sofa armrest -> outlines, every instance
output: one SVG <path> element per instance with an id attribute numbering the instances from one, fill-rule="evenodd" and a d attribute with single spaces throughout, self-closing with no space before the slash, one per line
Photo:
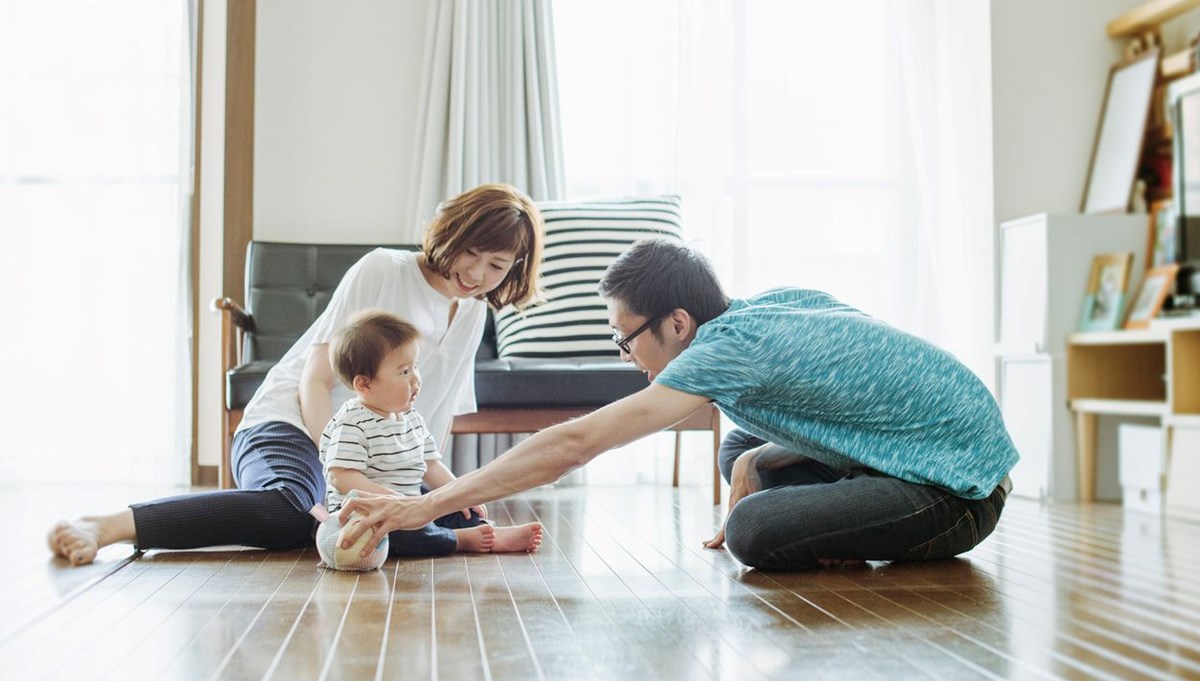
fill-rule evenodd
<path id="1" fill-rule="evenodd" d="M 235 301 L 228 297 L 222 297 L 212 300 L 211 309 L 221 314 L 222 320 L 222 364 L 223 372 L 227 372 L 241 362 L 245 332 L 254 330 L 253 318 Z"/>

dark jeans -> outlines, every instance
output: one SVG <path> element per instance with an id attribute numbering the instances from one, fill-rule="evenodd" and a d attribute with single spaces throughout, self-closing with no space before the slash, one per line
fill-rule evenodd
<path id="1" fill-rule="evenodd" d="M 463 516 L 461 512 L 456 511 L 439 518 L 417 530 L 399 530 L 388 533 L 389 545 L 388 555 L 392 557 L 425 557 L 446 555 L 455 551 L 457 547 L 457 539 L 453 530 L 474 527 L 486 522 L 472 510 L 470 519 Z M 426 491 L 422 486 L 422 494 Z"/>
<path id="2" fill-rule="evenodd" d="M 745 565 L 765 570 L 801 570 L 819 567 L 818 559 L 849 559 L 903 561 L 949 558 L 975 547 L 995 529 L 1007 495 L 1000 487 L 984 500 L 966 500 L 939 488 L 903 481 L 866 468 L 842 470 L 808 459 L 791 466 L 760 472 L 764 489 L 739 501 L 727 518 L 726 545 L 731 554 Z M 730 478 L 734 461 L 748 450 L 764 445 L 778 447 L 737 428 L 724 439 L 720 453 L 720 468 L 727 482 Z"/>

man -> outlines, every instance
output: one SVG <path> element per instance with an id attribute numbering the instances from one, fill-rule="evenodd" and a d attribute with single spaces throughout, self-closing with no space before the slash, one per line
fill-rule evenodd
<path id="1" fill-rule="evenodd" d="M 608 268 L 600 286 L 623 360 L 634 362 L 652 381 L 648 388 L 578 419 L 543 430 L 488 465 L 415 500 L 372 496 L 349 504 L 342 513 L 361 512 L 378 537 L 391 530 L 419 527 L 442 515 L 554 481 L 603 452 L 664 429 L 711 401 L 740 427 L 727 436 L 721 450 L 721 471 L 731 485 L 729 510 L 723 530 L 705 545 L 713 549 L 725 545 L 742 564 L 769 570 L 811 569 L 823 564 L 868 560 L 916 560 L 949 557 L 973 548 L 995 528 L 1009 489 L 1007 474 L 1018 458 L 994 399 L 977 377 L 947 352 L 870 317 L 816 290 L 776 289 L 745 300 L 728 300 L 706 259 L 676 242 L 656 240 L 638 243 Z"/>

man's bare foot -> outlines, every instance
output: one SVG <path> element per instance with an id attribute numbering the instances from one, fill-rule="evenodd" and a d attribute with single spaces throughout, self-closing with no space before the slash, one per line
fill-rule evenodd
<path id="1" fill-rule="evenodd" d="M 460 552 L 479 552 L 484 553 L 492 551 L 496 537 L 496 531 L 491 525 L 484 523 L 474 527 L 454 530 L 458 542 L 456 550 Z"/>
<path id="2" fill-rule="evenodd" d="M 492 548 L 492 553 L 522 552 L 527 551 L 536 551 L 541 543 L 543 532 L 542 526 L 538 521 L 518 526 L 500 527 L 495 529 L 496 540 Z"/>
<path id="3" fill-rule="evenodd" d="M 99 523 L 89 519 L 80 519 L 73 522 L 60 521 L 53 526 L 47 536 L 49 547 L 54 554 L 67 560 L 73 565 L 77 566 L 93 562 L 99 550 L 101 534 Z"/>

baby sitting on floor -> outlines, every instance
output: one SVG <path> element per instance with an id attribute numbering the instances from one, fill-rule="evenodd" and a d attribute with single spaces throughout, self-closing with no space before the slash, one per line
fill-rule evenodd
<path id="1" fill-rule="evenodd" d="M 329 349 L 334 372 L 357 394 L 341 407 L 321 434 L 319 449 L 327 484 L 326 506 L 330 514 L 317 531 L 317 550 L 328 567 L 350 570 L 367 570 L 379 567 L 388 556 L 421 557 L 444 555 L 454 552 L 516 552 L 536 550 L 542 539 L 542 526 L 538 523 L 496 528 L 486 521 L 486 509 L 481 505 L 448 514 L 419 529 L 392 531 L 369 555 L 361 556 L 372 533 L 363 533 L 354 548 L 340 549 L 343 532 L 336 515 L 353 491 L 414 496 L 443 485 L 456 478 L 444 464 L 434 439 L 413 405 L 421 386 L 418 369 L 419 335 L 415 327 L 386 311 L 366 311 L 356 316 L 338 335 Z M 353 516 L 346 526 L 347 531 L 358 521 Z"/>

